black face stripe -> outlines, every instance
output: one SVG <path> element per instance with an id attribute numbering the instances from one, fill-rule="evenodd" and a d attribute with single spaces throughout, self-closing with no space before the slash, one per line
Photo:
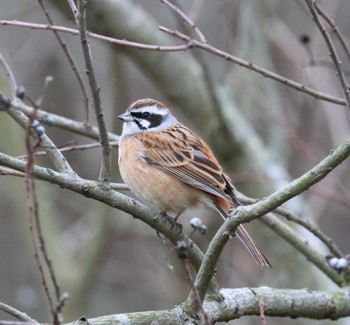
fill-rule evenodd
<path id="1" fill-rule="evenodd" d="M 135 122 L 141 130 L 149 129 L 157 127 L 163 122 L 164 118 L 164 116 L 160 114 L 155 114 L 147 112 L 132 112 L 130 113 L 134 118 L 134 120 Z M 145 120 L 149 122 L 149 126 L 147 127 L 143 126 L 140 120 Z"/>
<path id="2" fill-rule="evenodd" d="M 148 129 L 147 128 L 143 126 L 139 120 L 135 119 L 134 121 L 137 125 L 139 128 L 139 129 L 144 130 Z"/>
<path id="3" fill-rule="evenodd" d="M 148 119 L 150 122 L 150 124 L 149 128 L 153 128 L 157 127 L 163 122 L 164 118 L 164 116 L 159 114 L 151 114 Z"/>
<path id="4" fill-rule="evenodd" d="M 136 118 L 141 119 L 148 119 L 150 115 L 150 113 L 146 112 L 131 112 L 130 115 Z"/>

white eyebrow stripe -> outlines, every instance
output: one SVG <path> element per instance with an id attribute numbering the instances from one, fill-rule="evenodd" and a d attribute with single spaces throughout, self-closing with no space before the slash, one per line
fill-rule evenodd
<path id="1" fill-rule="evenodd" d="M 146 106 L 131 110 L 131 114 L 133 112 L 140 112 L 138 113 L 148 112 L 151 114 L 155 114 L 164 116 L 169 113 L 169 110 L 163 108 L 159 108 L 158 106 L 153 105 L 151 106 Z"/>

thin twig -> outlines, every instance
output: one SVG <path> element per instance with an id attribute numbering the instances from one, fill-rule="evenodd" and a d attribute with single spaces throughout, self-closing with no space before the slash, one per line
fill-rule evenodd
<path id="1" fill-rule="evenodd" d="M 80 122 L 52 113 L 48 113 L 44 110 L 36 109 L 23 103 L 23 102 L 19 100 L 12 101 L 12 107 L 28 116 L 35 114 L 36 118 L 44 124 L 49 126 L 53 126 L 69 131 L 76 133 L 74 134 L 82 135 L 89 138 L 97 140 L 99 139 L 99 132 L 97 127 L 87 127 L 85 123 Z M 109 132 L 108 134 L 110 141 L 118 141 L 119 137 L 115 134 Z M 45 145 L 45 148 L 50 148 L 50 147 Z M 2 94 L 0 90 L 0 97 Z"/>
<path id="2" fill-rule="evenodd" d="M 25 313 L 18 310 L 2 302 L 0 302 L 0 310 L 14 317 L 23 322 L 29 322 L 37 324 L 39 323 L 37 321 L 33 319 Z"/>
<path id="3" fill-rule="evenodd" d="M 102 145 L 99 143 L 90 143 L 92 144 L 77 145 L 73 145 L 65 146 L 57 149 L 61 152 L 67 152 L 71 151 L 80 150 L 82 151 L 90 149 L 98 148 Z M 34 153 L 33 151 L 33 156 L 45 156 L 47 155 L 46 151 L 35 151 Z M 118 141 L 112 141 L 114 142 L 110 142 L 110 146 L 116 146 L 118 145 Z M 27 155 L 17 156 L 18 159 L 27 159 Z"/>
<path id="4" fill-rule="evenodd" d="M 30 322 L 25 322 L 13 320 L 0 320 L 0 325 L 36 325 L 41 324 L 36 321 Z"/>
<path id="5" fill-rule="evenodd" d="M 25 176 L 24 173 L 8 168 L 0 166 L 0 175 L 5 176 L 10 176 L 23 177 Z"/>
<path id="6" fill-rule="evenodd" d="M 279 218 L 272 214 L 268 214 L 261 217 L 261 221 L 270 227 L 278 235 L 282 238 L 298 251 L 304 256 L 306 257 L 308 261 L 315 265 L 320 271 L 336 284 L 339 286 L 343 286 L 346 284 L 346 280 L 342 275 L 340 278 L 338 273 L 334 272 L 334 269 L 330 268 L 326 261 L 326 256 L 309 245 L 308 241 L 296 232 L 284 222 L 282 222 Z"/>
<path id="7" fill-rule="evenodd" d="M 75 173 L 65 158 L 48 136 L 44 133 L 41 137 L 40 146 L 41 144 L 46 152 L 47 150 L 47 155 L 53 164 L 59 171 L 68 173 L 75 176 Z M 33 110 L 32 114 L 27 116 L 22 112 L 16 109 L 16 107 L 21 106 L 22 101 L 17 98 L 15 98 L 12 102 L 11 108 L 7 111 L 10 116 L 21 126 L 25 129 L 29 122 L 29 119 L 32 119 L 33 116 L 35 116 L 35 110 Z"/>
<path id="8" fill-rule="evenodd" d="M 74 1 L 75 0 L 67 0 L 67 2 L 69 5 L 74 16 L 76 24 L 78 25 L 78 9 Z"/>
<path id="9" fill-rule="evenodd" d="M 272 79 L 282 83 L 296 90 L 310 95 L 318 99 L 334 103 L 340 105 L 347 106 L 347 103 L 344 99 L 340 98 L 333 97 L 329 95 L 315 90 L 302 84 L 301 84 L 270 71 L 260 67 L 252 63 L 234 56 L 226 52 L 220 50 L 206 43 L 203 43 L 193 39 L 177 31 L 161 26 L 159 26 L 159 29 L 175 37 L 180 39 L 188 44 L 189 48 L 199 48 L 225 59 L 226 60 L 235 63 L 248 69 L 256 72 L 264 76 L 264 77 Z"/>
<path id="10" fill-rule="evenodd" d="M 197 62 L 198 62 L 202 69 L 203 74 L 203 78 L 206 88 L 205 92 L 208 94 L 213 105 L 212 105 L 219 124 L 222 125 L 222 132 L 229 132 L 225 129 L 227 128 L 226 123 L 217 94 L 213 80 L 213 79 L 208 68 L 201 51 L 194 51 L 193 55 Z M 177 13 L 180 19 L 179 24 L 185 28 L 187 27 L 186 23 L 190 25 L 191 27 L 195 29 L 199 37 L 202 42 L 207 43 L 202 33 L 199 28 L 195 25 L 191 19 L 176 6 L 172 4 L 166 0 L 162 1 L 161 1 L 169 6 L 173 10 Z"/>
<path id="11" fill-rule="evenodd" d="M 350 137 L 343 144 L 338 147 L 329 155 L 310 170 L 300 177 L 296 179 L 283 188 L 275 192 L 261 201 L 248 206 L 241 206 L 234 211 L 232 217 L 227 219 L 215 235 L 208 248 L 196 277 L 195 284 L 202 300 L 207 292 L 207 284 L 214 273 L 216 263 L 223 249 L 231 234 L 235 231 L 239 224 L 251 221 L 260 217 L 274 210 L 287 201 L 306 190 L 327 176 L 330 172 L 350 155 Z M 313 262 L 329 277 L 338 285 L 342 285 L 345 283 L 344 279 L 331 269 L 324 264 L 326 263 L 321 263 L 319 257 L 312 253 L 310 247 L 306 247 L 299 245 L 299 249 L 303 249 L 304 254 L 308 249 L 310 252 L 308 258 L 314 258 Z M 193 294 L 191 294 L 188 300 L 194 311 L 196 305 Z"/>
<path id="12" fill-rule="evenodd" d="M 54 325 L 59 325 L 59 320 L 58 315 L 55 311 L 53 300 L 47 282 L 44 269 L 39 256 L 39 250 L 37 246 L 37 240 L 35 234 L 35 230 L 36 230 L 42 253 L 44 252 L 45 243 L 42 239 L 37 199 L 34 179 L 31 176 L 34 163 L 32 152 L 33 151 L 32 146 L 30 142 L 31 132 L 31 127 L 34 117 L 32 117 L 29 122 L 26 128 L 25 139 L 25 143 L 28 157 L 25 170 L 25 175 L 26 193 L 27 199 L 28 219 L 31 238 L 32 243 L 34 251 L 34 255 L 41 279 L 41 282 L 48 301 Z"/>
<path id="13" fill-rule="evenodd" d="M 118 39 L 90 32 L 87 31 L 87 36 L 91 38 L 99 40 L 108 42 L 112 44 L 117 45 L 131 47 L 143 50 L 149 50 L 163 52 L 175 52 L 187 50 L 189 46 L 185 45 L 171 46 L 152 45 L 136 42 L 128 41 L 124 39 Z M 7 26 L 12 26 L 28 28 L 32 29 L 47 30 L 55 30 L 61 32 L 68 33 L 74 36 L 79 34 L 78 30 L 61 26 L 53 26 L 45 24 L 41 24 L 25 22 L 14 20 L 0 20 L 0 25 Z"/>
<path id="14" fill-rule="evenodd" d="M 130 190 L 128 186 L 126 184 L 122 183 L 111 183 L 111 188 L 115 190 Z"/>
<path id="15" fill-rule="evenodd" d="M 207 42 L 204 35 L 203 34 L 193 21 L 178 7 L 171 3 L 170 1 L 166 0 L 160 0 L 161 2 L 165 4 L 169 7 L 179 15 L 195 32 L 198 36 L 201 42 L 206 43 L 208 43 Z"/>
<path id="16" fill-rule="evenodd" d="M 67 45 L 66 43 L 57 31 L 53 29 L 53 32 L 65 55 L 69 63 L 78 82 L 81 91 L 83 96 L 83 100 L 85 116 L 84 122 L 88 124 L 90 123 L 89 110 L 89 101 L 87 92 L 79 70 L 78 66 L 75 61 L 74 58 L 69 50 Z M 45 15 L 49 23 L 49 25 L 53 26 L 54 22 L 49 13 L 44 5 L 43 0 L 37 0 Z"/>
<path id="17" fill-rule="evenodd" d="M 308 7 L 312 15 L 314 21 L 316 25 L 319 29 L 325 41 L 330 52 L 330 55 L 336 69 L 340 83 L 342 88 L 346 103 L 348 115 L 350 119 L 350 93 L 349 86 L 347 83 L 346 78 L 342 69 L 340 60 L 333 44 L 330 36 L 321 20 L 320 20 L 318 12 L 316 8 L 316 0 L 305 0 Z"/>
<path id="18" fill-rule="evenodd" d="M 192 289 L 194 293 L 195 299 L 197 306 L 197 311 L 200 311 L 202 314 L 204 319 L 205 325 L 210 325 L 213 323 L 211 323 L 205 310 L 203 307 L 203 304 L 201 299 L 198 293 L 197 289 L 194 285 L 194 278 L 192 272 L 191 266 L 188 259 L 187 258 L 182 260 L 182 264 L 189 280 L 191 284 Z"/>
<path id="19" fill-rule="evenodd" d="M 72 174 L 76 174 L 74 172 L 65 158 L 57 149 L 56 147 L 49 137 L 45 133 L 41 137 L 41 143 L 46 149 L 48 156 L 56 168 L 60 171 Z M 24 130 L 29 122 L 29 118 L 22 112 L 16 109 L 16 107 L 21 106 L 22 101 L 16 97 L 12 102 L 0 92 L 1 105 L 5 99 L 9 106 L 6 111 Z M 34 116 L 35 110 L 33 109 L 31 115 L 29 114 L 28 116 Z"/>
<path id="20" fill-rule="evenodd" d="M 7 63 L 5 59 L 1 53 L 0 54 L 0 64 L 5 72 L 6 76 L 9 78 L 11 90 L 12 92 L 12 97 L 14 97 L 16 96 L 17 84 L 16 80 L 12 71 L 10 67 Z"/>
<path id="21" fill-rule="evenodd" d="M 201 48 L 206 51 L 211 53 L 256 72 L 268 78 L 275 80 L 292 88 L 316 98 L 322 100 L 343 106 L 347 105 L 346 101 L 342 98 L 334 97 L 316 90 L 272 72 L 255 65 L 249 62 L 233 56 L 226 52 L 219 50 L 212 46 L 188 38 L 184 41 L 187 42 L 192 41 L 188 44 L 175 46 L 169 46 L 151 45 L 123 40 L 108 37 L 94 33 L 86 32 L 89 37 L 109 42 L 117 45 L 137 48 L 139 49 L 166 52 L 174 52 L 183 51 L 194 47 Z M 0 20 L 0 25 L 16 26 L 34 29 L 50 30 L 54 29 L 58 31 L 69 33 L 73 35 L 77 35 L 80 33 L 77 30 L 59 26 L 54 26 L 17 21 L 4 20 Z M 159 29 L 174 36 L 178 33 L 167 28 L 160 26 Z"/>
<path id="22" fill-rule="evenodd" d="M 87 37 L 86 28 L 86 0 L 78 0 L 78 24 L 81 43 L 87 75 L 91 92 L 92 100 L 100 136 L 100 140 L 102 145 L 102 160 L 99 179 L 100 183 L 103 188 L 109 188 L 111 176 L 111 159 L 109 142 L 107 129 L 104 118 L 104 114 L 101 106 L 100 89 L 97 83 L 91 50 Z"/>
<path id="23" fill-rule="evenodd" d="M 325 244 L 333 255 L 337 257 L 343 257 L 344 253 L 339 249 L 332 239 L 322 232 L 320 228 L 316 225 L 307 220 L 301 218 L 288 211 L 287 211 L 282 208 L 274 209 L 274 213 L 284 217 L 288 220 L 292 221 L 297 224 L 301 226 L 309 231 L 315 236 L 323 243 Z"/>
<path id="24" fill-rule="evenodd" d="M 195 268 L 198 269 L 203 258 L 203 253 L 198 247 L 182 230 L 179 226 L 172 223 L 170 226 L 167 218 L 163 218 L 155 217 L 153 210 L 128 196 L 114 190 L 106 191 L 97 186 L 96 181 L 75 177 L 73 178 L 65 173 L 59 173 L 51 169 L 38 166 L 33 166 L 32 176 L 60 186 L 61 188 L 65 188 L 88 197 L 104 203 L 114 208 L 121 210 L 134 216 L 165 236 L 175 245 L 178 241 L 184 240 L 189 242 L 189 247 L 188 252 L 190 261 Z M 23 172 L 27 163 L 22 160 L 14 158 L 4 153 L 0 152 L 0 165 L 2 165 Z M 214 278 L 210 284 L 213 291 L 218 292 L 218 287 L 217 283 Z"/>
<path id="25" fill-rule="evenodd" d="M 326 245 L 332 254 L 337 257 L 343 257 L 344 253 L 340 250 L 330 237 L 323 233 L 319 227 L 311 222 L 300 217 L 283 208 L 280 207 L 273 210 L 273 213 L 277 214 L 285 218 L 289 221 L 292 221 L 306 229 L 319 239 L 324 245 Z M 261 201 L 256 199 L 250 198 L 246 196 L 241 193 L 239 193 L 238 199 L 245 205 L 252 204 Z"/>
<path id="26" fill-rule="evenodd" d="M 341 32 L 335 23 L 322 8 L 316 1 L 314 4 L 314 5 L 319 14 L 320 14 L 332 29 L 334 33 L 337 37 L 349 61 L 350 61 L 350 50 L 345 37 Z"/>

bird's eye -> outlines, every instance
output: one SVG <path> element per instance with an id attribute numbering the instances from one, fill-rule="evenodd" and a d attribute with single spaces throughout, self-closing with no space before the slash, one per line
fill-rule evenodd
<path id="1" fill-rule="evenodd" d="M 142 112 L 141 117 L 141 118 L 146 119 L 150 116 L 150 113 L 148 112 Z"/>

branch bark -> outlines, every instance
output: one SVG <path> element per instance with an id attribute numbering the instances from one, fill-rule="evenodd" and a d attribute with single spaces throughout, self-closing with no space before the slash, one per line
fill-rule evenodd
<path id="1" fill-rule="evenodd" d="M 277 289 L 266 287 L 258 288 L 224 289 L 220 291 L 224 299 L 220 302 L 214 301 L 204 301 L 203 306 L 210 320 L 218 322 L 225 322 L 245 316 L 250 315 L 255 315 L 260 316 L 260 299 L 264 300 L 264 312 L 265 316 L 276 317 L 285 317 L 317 319 L 329 319 L 334 320 L 350 315 L 350 298 L 349 291 L 345 289 L 334 291 L 314 291 L 306 289 L 297 290 L 289 289 Z M 193 321 L 197 324 L 205 324 L 203 319 L 198 315 L 189 315 L 184 307 L 180 305 L 168 310 L 140 312 L 125 314 L 118 314 L 92 318 L 87 320 L 90 325 L 101 325 L 121 323 L 129 323 L 135 325 L 147 325 L 155 321 L 158 325 L 177 324 L 182 324 Z M 79 321 L 78 321 L 66 325 L 82 325 Z"/>

